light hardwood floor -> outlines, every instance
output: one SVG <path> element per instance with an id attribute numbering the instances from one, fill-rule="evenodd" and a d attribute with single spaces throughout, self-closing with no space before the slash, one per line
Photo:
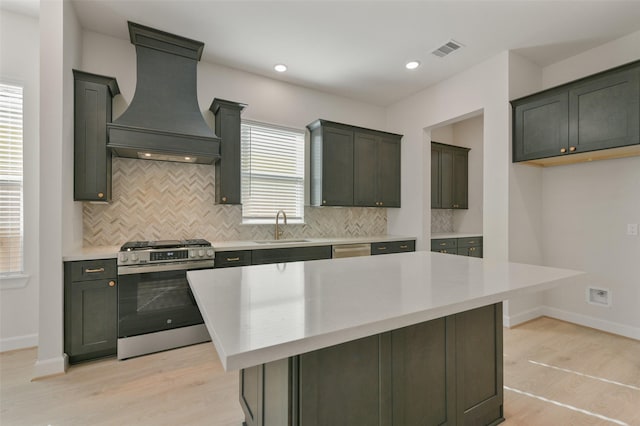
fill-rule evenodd
<path id="1" fill-rule="evenodd" d="M 181 425 L 240 426 L 244 417 L 237 401 L 238 385 L 237 373 L 224 373 L 212 345 L 207 343 L 118 362 L 114 359 L 101 360 L 70 367 L 67 374 L 30 382 L 36 355 L 35 348 L 0 354 L 0 426 L 36 425 L 50 426 L 121 425 Z M 515 328 L 504 330 L 505 425 L 640 425 L 640 342 L 547 318 L 541 318 Z"/>

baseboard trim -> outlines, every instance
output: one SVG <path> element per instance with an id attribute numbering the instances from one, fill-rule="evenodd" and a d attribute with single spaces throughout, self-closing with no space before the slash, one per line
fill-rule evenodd
<path id="1" fill-rule="evenodd" d="M 37 360 L 35 364 L 33 378 L 32 380 L 36 380 L 55 375 L 64 374 L 68 366 L 68 358 L 66 354 L 63 354 L 60 356 L 43 360 Z"/>
<path id="2" fill-rule="evenodd" d="M 6 338 L 0 339 L 0 353 L 10 351 L 29 348 L 38 346 L 38 334 L 31 334 Z"/>
<path id="3" fill-rule="evenodd" d="M 640 340 L 640 328 L 626 325 L 584 315 L 547 306 L 543 306 L 541 309 L 542 315 L 561 320 L 596 329 L 636 340 Z"/>
<path id="4" fill-rule="evenodd" d="M 503 326 L 509 328 L 516 326 L 540 317 L 545 315 L 543 312 L 543 307 L 539 306 L 522 312 L 520 312 L 515 315 L 503 315 Z"/>

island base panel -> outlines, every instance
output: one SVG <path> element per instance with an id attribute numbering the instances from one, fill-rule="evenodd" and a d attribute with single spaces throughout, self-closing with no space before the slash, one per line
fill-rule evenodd
<path id="1" fill-rule="evenodd" d="M 245 426 L 334 426 L 369 425 L 373 426 L 454 425 L 493 425 L 503 421 L 502 356 L 502 304 L 498 303 L 453 315 L 280 360 L 240 370 L 240 401 L 245 414 Z"/>

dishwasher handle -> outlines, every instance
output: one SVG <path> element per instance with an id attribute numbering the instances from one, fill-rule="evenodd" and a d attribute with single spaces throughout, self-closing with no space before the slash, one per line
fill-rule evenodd
<path id="1" fill-rule="evenodd" d="M 348 244 L 336 245 L 332 246 L 332 258 L 341 258 L 363 256 L 371 256 L 371 244 L 367 243 L 363 243 L 361 244 Z"/>

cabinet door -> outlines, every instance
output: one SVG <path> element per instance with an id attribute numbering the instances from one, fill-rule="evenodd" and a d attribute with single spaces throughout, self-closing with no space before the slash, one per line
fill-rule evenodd
<path id="1" fill-rule="evenodd" d="M 468 152 L 465 150 L 453 150 L 453 174 L 452 193 L 451 197 L 452 201 L 451 208 L 458 209 L 468 209 Z"/>
<path id="2" fill-rule="evenodd" d="M 450 318 L 441 318 L 396 330 L 391 332 L 392 409 L 393 424 L 405 426 L 438 425 L 455 425 L 455 385 L 454 354 L 455 342 L 451 333 L 446 333 L 452 322 Z"/>
<path id="3" fill-rule="evenodd" d="M 377 191 L 378 169 L 378 140 L 373 134 L 354 132 L 354 205 L 368 207 L 377 206 L 379 201 Z"/>
<path id="4" fill-rule="evenodd" d="M 117 288 L 115 279 L 99 279 L 101 280 L 70 282 L 65 290 L 67 294 L 65 310 L 69 310 L 66 326 L 65 349 L 71 361 L 82 360 L 84 355 L 90 358 L 115 354 L 117 342 Z"/>
<path id="5" fill-rule="evenodd" d="M 215 201 L 219 204 L 241 204 L 241 112 L 245 105 L 218 99 L 214 99 L 211 108 L 215 115 L 215 121 L 216 135 L 221 138 L 220 150 L 221 158 L 215 165 Z"/>
<path id="6" fill-rule="evenodd" d="M 455 327 L 457 398 L 457 416 L 458 424 L 469 425 L 481 425 L 496 424 L 503 420 L 503 406 L 502 305 L 500 303 L 464 312 L 455 315 Z"/>
<path id="7" fill-rule="evenodd" d="M 432 144 L 431 153 L 431 209 L 437 209 L 442 208 L 441 197 L 441 172 L 440 168 L 441 158 L 441 149 L 436 147 Z"/>
<path id="8" fill-rule="evenodd" d="M 107 137 L 106 124 L 111 121 L 111 98 L 109 90 L 106 85 L 75 79 L 75 96 L 74 149 L 74 201 L 107 201 L 111 199 L 111 152 L 106 147 Z"/>
<path id="9" fill-rule="evenodd" d="M 380 348 L 378 335 L 369 337 L 299 355 L 299 408 L 300 424 L 306 426 L 322 426 L 326 425 L 339 426 L 367 425 L 372 426 L 390 423 L 382 421 L 381 411 Z"/>
<path id="10" fill-rule="evenodd" d="M 319 204 L 329 206 L 352 206 L 354 199 L 354 137 L 353 132 L 337 128 L 325 127 L 322 130 L 322 148 L 321 159 L 322 165 L 321 192 L 322 196 Z"/>
<path id="11" fill-rule="evenodd" d="M 400 139 L 385 137 L 379 138 L 377 159 L 378 165 L 378 179 L 377 183 L 378 191 L 378 205 L 382 207 L 401 207 L 401 150 Z"/>
<path id="12" fill-rule="evenodd" d="M 455 180 L 454 167 L 454 151 L 449 149 L 442 149 L 440 156 L 440 181 L 441 185 L 440 190 L 440 194 L 441 208 L 446 209 L 451 209 L 454 203 L 453 196 L 454 178 Z"/>
<path id="13" fill-rule="evenodd" d="M 567 90 L 557 93 L 540 95 L 520 104 L 514 105 L 513 142 L 513 161 L 516 162 L 558 156 L 568 151 L 569 129 L 568 120 L 569 110 Z"/>
<path id="14" fill-rule="evenodd" d="M 640 99 L 639 70 L 635 68 L 606 75 L 570 90 L 569 95 L 569 151 L 576 153 L 630 145 L 639 143 Z"/>

